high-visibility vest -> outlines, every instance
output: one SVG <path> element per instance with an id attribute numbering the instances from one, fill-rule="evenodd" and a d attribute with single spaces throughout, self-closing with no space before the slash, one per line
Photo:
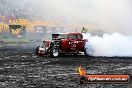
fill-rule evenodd
<path id="1" fill-rule="evenodd" d="M 81 33 L 86 33 L 87 31 L 87 29 L 83 29 L 82 28 Z"/>

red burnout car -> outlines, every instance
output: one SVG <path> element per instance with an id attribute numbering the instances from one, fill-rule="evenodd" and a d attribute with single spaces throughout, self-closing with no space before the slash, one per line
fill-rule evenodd
<path id="1" fill-rule="evenodd" d="M 86 52 L 85 43 L 89 41 L 84 39 L 83 40 L 83 35 L 80 33 L 71 33 L 67 34 L 65 33 L 62 33 L 58 34 L 52 34 L 52 40 L 43 41 L 43 46 L 38 46 L 36 49 L 36 54 L 41 56 L 44 55 L 50 55 L 52 57 L 57 57 L 61 55 L 59 54 L 71 54 L 76 55 L 80 52 L 84 52 L 84 54 L 88 56 L 90 55 Z"/>

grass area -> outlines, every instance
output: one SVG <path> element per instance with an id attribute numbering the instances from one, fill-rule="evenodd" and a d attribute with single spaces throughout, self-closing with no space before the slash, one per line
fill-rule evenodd
<path id="1" fill-rule="evenodd" d="M 12 38 L 8 36 L 4 35 L 7 37 L 3 37 L 3 34 L 0 34 L 0 47 L 7 46 L 17 46 L 21 45 L 19 46 L 24 45 L 33 45 L 42 44 L 42 40 L 40 39 L 35 39 L 33 38 L 34 39 L 30 39 L 27 37 L 23 38 L 25 37 L 21 38 Z"/>
<path id="2" fill-rule="evenodd" d="M 1 42 L 2 40 L 4 45 L 11 44 L 15 45 L 28 44 L 41 43 L 43 42 L 41 40 L 33 39 L 31 40 L 22 38 L 20 39 L 2 39 L 0 40 Z"/>
<path id="3" fill-rule="evenodd" d="M 3 39 L 1 40 L 5 43 L 30 43 L 30 41 L 26 39 Z"/>

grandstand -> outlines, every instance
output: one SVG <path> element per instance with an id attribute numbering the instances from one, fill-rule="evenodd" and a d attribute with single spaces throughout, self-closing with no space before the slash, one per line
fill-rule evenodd
<path id="1" fill-rule="evenodd" d="M 26 31 L 30 32 L 34 32 L 33 28 L 36 26 L 44 26 L 51 27 L 55 27 L 55 24 L 50 22 L 41 21 L 37 20 L 32 21 L 30 20 L 21 18 L 17 19 L 16 18 L 12 20 L 11 18 L 5 21 L 6 18 L 8 18 L 3 16 L 1 17 L 0 18 L 1 18 L 0 27 L 0 32 L 10 31 L 7 29 L 9 29 L 8 25 L 21 25 L 25 26 L 27 30 Z"/>
<path id="2" fill-rule="evenodd" d="M 29 32 L 35 32 L 34 27 L 37 26 L 45 26 L 50 29 L 55 28 L 63 28 L 65 32 L 79 32 L 81 31 L 82 27 L 85 27 L 89 29 L 95 29 L 93 25 L 89 24 L 91 25 L 83 24 L 85 25 L 77 24 L 69 24 L 64 21 L 66 20 L 62 18 L 64 17 L 60 17 L 60 19 L 55 19 L 53 17 L 49 17 L 45 11 L 45 9 L 42 9 L 41 6 L 37 5 L 39 6 L 34 6 L 34 5 L 30 3 L 38 0 L 27 0 L 29 1 L 25 0 L 0 0 L 0 9 L 1 7 L 0 14 L 0 32 L 5 32 L 9 31 L 9 29 L 8 25 L 22 25 L 26 26 L 26 31 Z M 38 13 L 39 8 L 40 10 Z M 59 16 L 57 17 L 59 18 Z M 66 28 L 66 31 L 65 30 Z"/>

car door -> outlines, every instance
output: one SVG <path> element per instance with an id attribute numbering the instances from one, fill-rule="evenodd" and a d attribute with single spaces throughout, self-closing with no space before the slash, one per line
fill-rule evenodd
<path id="1" fill-rule="evenodd" d="M 70 51 L 76 51 L 77 49 L 77 34 L 70 34 L 68 37 L 68 44 L 70 47 Z"/>
<path id="2" fill-rule="evenodd" d="M 82 50 L 82 49 L 84 46 L 85 41 L 83 40 L 83 36 L 80 34 L 78 34 L 77 37 L 77 48 L 78 50 Z"/>

